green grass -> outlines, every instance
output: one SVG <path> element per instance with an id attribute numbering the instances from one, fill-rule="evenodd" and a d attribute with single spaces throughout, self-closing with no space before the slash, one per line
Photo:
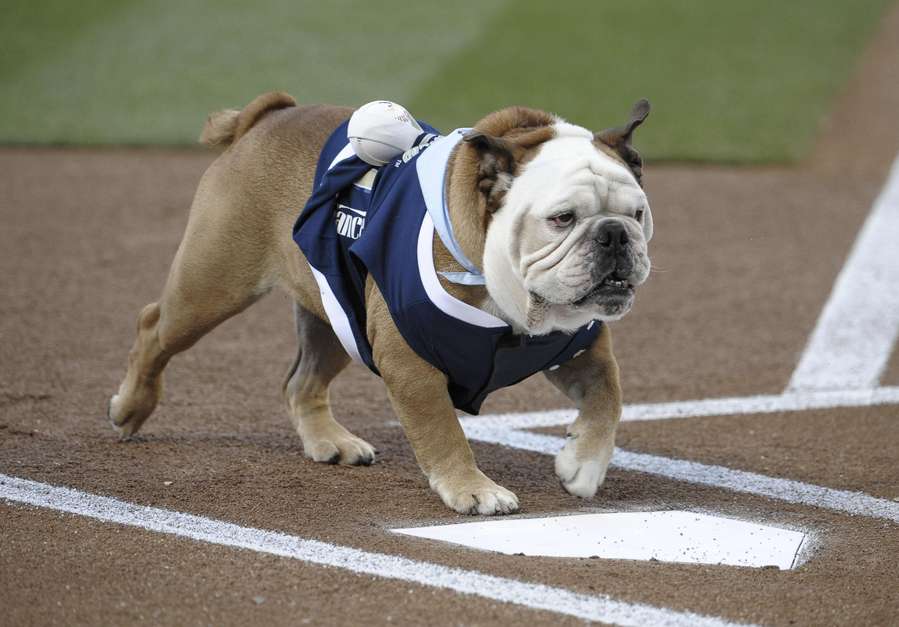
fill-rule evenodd
<path id="1" fill-rule="evenodd" d="M 429 0 L 416 3 L 339 1 L 310 3 L 293 0 L 187 0 L 178 3 L 147 0 L 6 0 L 0 30 L 0 143 L 171 144 L 194 142 L 208 110 L 241 106 L 263 90 L 284 89 L 302 101 L 357 104 L 380 97 L 397 100 L 440 128 L 469 125 L 488 111 L 513 103 L 550 109 L 573 121 L 596 129 L 622 122 L 632 101 L 647 96 L 655 106 L 649 122 L 638 134 L 638 145 L 650 158 L 742 162 L 792 161 L 808 153 L 817 131 L 890 0 L 811 0 L 728 2 L 717 0 L 638 0 L 547 3 L 543 0 Z"/>
<path id="2" fill-rule="evenodd" d="M 302 102 L 357 104 L 380 98 L 408 101 L 414 88 L 472 39 L 478 26 L 465 17 L 485 10 L 488 18 L 501 7 L 500 0 L 456 0 L 439 3 L 396 3 L 396 12 L 383 8 L 389 3 L 330 0 L 324 4 L 289 0 L 185 0 L 179 3 L 147 0 L 43 0 L 6 0 L 5 18 L 0 24 L 0 85 L 0 141 L 48 143 L 186 143 L 195 141 L 209 110 L 242 106 L 263 91 L 282 88 Z M 392 13 L 389 25 L 384 15 Z M 459 25 L 447 30 L 446 23 Z"/>
<path id="3" fill-rule="evenodd" d="M 624 2 L 549 3 L 539 1 L 511 3 L 484 31 L 480 39 L 463 50 L 409 101 L 415 110 L 428 111 L 436 121 L 465 121 L 471 110 L 491 110 L 509 102 L 525 103 L 557 112 L 569 120 L 595 129 L 623 122 L 631 104 L 642 96 L 650 99 L 654 108 L 647 125 L 638 132 L 638 145 L 654 158 L 723 161 L 790 161 L 806 154 L 822 121 L 888 2 L 881 0 L 724 0 L 628 0 Z M 460 88 L 445 98 L 450 85 Z"/>

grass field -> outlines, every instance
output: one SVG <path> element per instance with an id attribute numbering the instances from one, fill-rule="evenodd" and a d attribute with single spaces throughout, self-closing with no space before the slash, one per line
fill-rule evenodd
<path id="1" fill-rule="evenodd" d="M 578 123 L 596 128 L 618 123 L 636 98 L 649 97 L 655 106 L 652 122 L 640 135 L 640 145 L 651 158 L 740 162 L 790 161 L 801 158 L 809 149 L 822 120 L 889 0 L 814 0 L 734 2 L 721 3 L 714 0 L 544 3 L 538 0 L 459 0 L 455 2 L 384 3 L 334 2 L 316 4 L 269 0 L 255 3 L 203 0 L 175 4 L 145 0 L 87 0 L 83 2 L 7 0 L 0 30 L 3 52 L 0 56 L 0 143 L 176 144 L 193 142 L 209 109 L 243 105 L 261 90 L 285 89 L 302 101 L 356 104 L 381 97 L 401 101 L 421 117 L 443 128 L 469 124 L 487 111 L 513 102 L 551 109 Z"/>

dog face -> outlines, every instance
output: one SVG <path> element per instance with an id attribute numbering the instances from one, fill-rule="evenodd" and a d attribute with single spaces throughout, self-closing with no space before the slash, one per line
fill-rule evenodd
<path id="1" fill-rule="evenodd" d="M 588 130 L 555 119 L 551 127 L 551 137 L 532 150 L 525 163 L 517 162 L 513 176 L 498 184 L 505 188 L 502 201 L 491 216 L 485 242 L 484 269 L 488 290 L 499 309 L 529 334 L 543 334 L 554 330 L 573 331 L 594 319 L 615 320 L 625 315 L 632 307 L 636 288 L 645 282 L 651 270 L 647 247 L 653 228 L 648 200 L 641 186 L 642 164 L 630 144 L 630 135 L 648 112 L 648 105 L 645 110 L 635 110 L 629 125 L 594 135 Z"/>

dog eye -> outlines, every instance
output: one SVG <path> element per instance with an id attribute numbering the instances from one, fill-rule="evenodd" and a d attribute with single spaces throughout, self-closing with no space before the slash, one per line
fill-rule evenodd
<path id="1" fill-rule="evenodd" d="M 565 227 L 569 226 L 573 223 L 574 219 L 574 213 L 569 211 L 557 215 L 550 218 L 550 220 L 555 226 L 560 227 Z"/>
<path id="2" fill-rule="evenodd" d="M 637 221 L 642 223 L 644 215 L 644 210 L 642 209 L 638 209 L 635 214 L 635 218 Z"/>

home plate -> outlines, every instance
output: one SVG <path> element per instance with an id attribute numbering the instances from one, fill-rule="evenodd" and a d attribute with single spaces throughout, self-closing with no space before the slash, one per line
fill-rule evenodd
<path id="1" fill-rule="evenodd" d="M 468 547 L 513 555 L 644 560 L 687 563 L 718 564 L 754 567 L 775 566 L 781 569 L 793 568 L 806 535 L 801 532 L 699 513 L 680 511 L 657 511 L 591 514 L 535 518 L 507 519 L 437 526 L 392 529 L 397 533 L 460 544 Z"/>

